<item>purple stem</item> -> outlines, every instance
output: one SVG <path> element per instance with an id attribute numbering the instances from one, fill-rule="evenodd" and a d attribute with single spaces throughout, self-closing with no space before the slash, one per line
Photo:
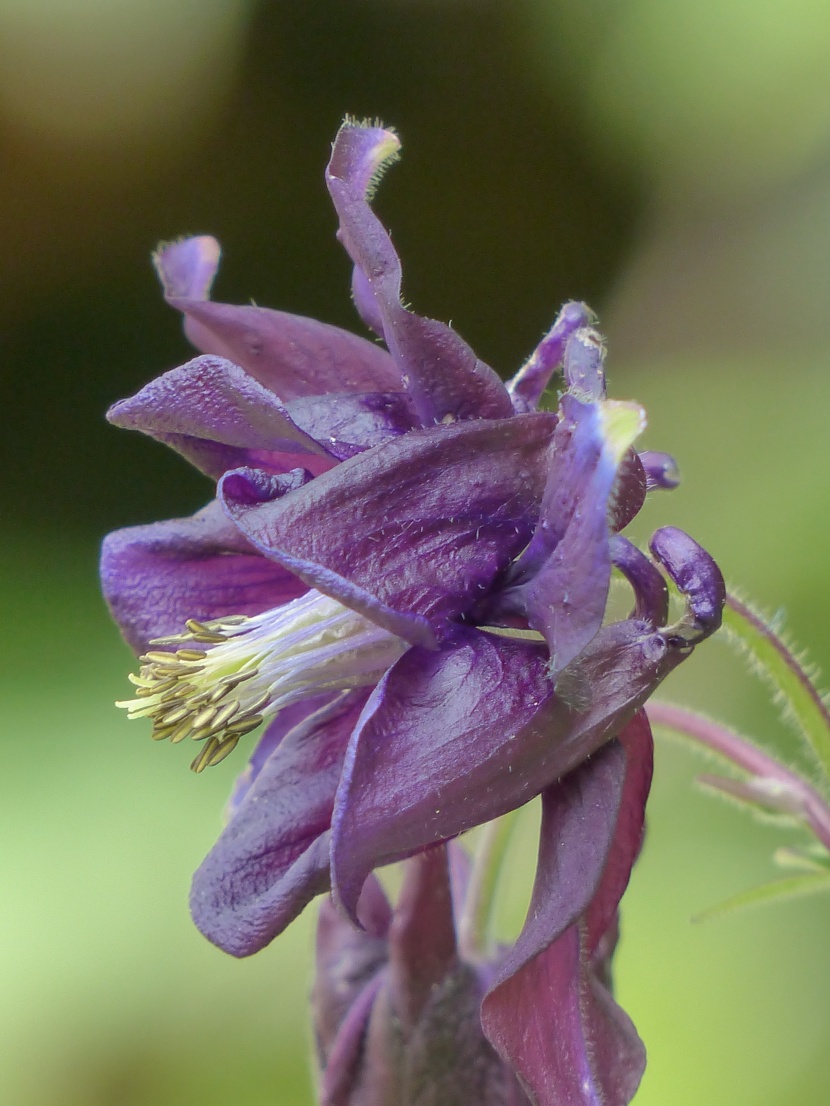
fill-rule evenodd
<path id="1" fill-rule="evenodd" d="M 691 711 L 661 701 L 651 701 L 646 708 L 651 724 L 663 726 L 683 734 L 716 752 L 749 774 L 764 779 L 773 779 L 786 785 L 800 799 L 805 820 L 813 833 L 826 849 L 830 850 L 830 810 L 823 796 L 800 776 L 786 768 L 748 741 L 725 727 Z"/>

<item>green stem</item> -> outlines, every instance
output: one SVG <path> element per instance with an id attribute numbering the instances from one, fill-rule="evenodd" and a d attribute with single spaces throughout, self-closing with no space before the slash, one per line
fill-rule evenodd
<path id="1" fill-rule="evenodd" d="M 496 891 L 511 835 L 517 819 L 517 811 L 513 811 L 489 823 L 484 827 L 478 849 L 473 862 L 470 879 L 459 923 L 458 940 L 461 953 L 473 959 L 486 956 L 490 949 L 492 925 Z"/>
<path id="2" fill-rule="evenodd" d="M 730 594 L 727 598 L 723 616 L 723 626 L 729 637 L 748 657 L 752 665 L 772 686 L 783 702 L 786 714 L 807 743 L 824 776 L 826 782 L 830 783 L 830 712 L 803 665 L 784 641 L 754 609 Z"/>

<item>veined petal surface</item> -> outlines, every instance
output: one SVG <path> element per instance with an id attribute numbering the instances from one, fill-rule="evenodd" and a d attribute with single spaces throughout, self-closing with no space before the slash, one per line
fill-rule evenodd
<path id="1" fill-rule="evenodd" d="M 243 471 L 225 475 L 218 492 L 231 518 L 258 550 L 289 568 L 308 583 L 407 640 L 429 644 L 454 631 L 453 620 L 481 600 L 530 537 L 546 477 L 548 445 L 555 417 L 539 413 L 498 421 L 482 420 L 412 432 L 357 456 L 288 495 L 265 500 L 253 475 Z"/>
<path id="2" fill-rule="evenodd" d="M 151 639 L 181 632 L 187 619 L 207 621 L 229 614 L 255 615 L 306 593 L 306 585 L 282 566 L 264 559 L 229 520 L 215 500 L 193 516 L 118 530 L 108 535 L 103 542 L 100 572 L 104 597 L 127 642 L 137 653 L 145 652 Z"/>

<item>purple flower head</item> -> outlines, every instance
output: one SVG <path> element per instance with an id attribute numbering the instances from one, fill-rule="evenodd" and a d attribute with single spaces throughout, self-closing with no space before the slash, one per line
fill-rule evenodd
<path id="1" fill-rule="evenodd" d="M 477 889 L 463 850 L 455 842 L 449 844 L 450 875 L 445 847 L 431 849 L 406 862 L 404 884 L 393 912 L 373 875 L 366 881 L 358 904 L 359 930 L 326 900 L 319 915 L 314 1006 L 322 1106 L 469 1106 L 474 1102 L 495 1106 L 624 1106 L 634 1094 L 645 1066 L 645 1051 L 630 1021 L 611 996 L 610 961 L 617 938 L 617 907 L 641 843 L 644 805 L 651 779 L 651 735 L 641 713 L 602 751 L 544 792 L 539 866 L 526 924 L 515 945 L 485 948 L 465 939 Z"/>
<path id="2" fill-rule="evenodd" d="M 186 333 L 202 354 L 111 408 L 110 420 L 170 444 L 217 482 L 216 500 L 191 518 L 122 530 L 106 538 L 102 559 L 103 591 L 127 639 L 142 655 L 129 716 L 151 718 L 154 738 L 201 741 L 196 771 L 225 759 L 248 730 L 267 725 L 231 801 L 229 823 L 194 878 L 191 903 L 197 925 L 215 944 L 240 957 L 264 947 L 317 895 L 331 887 L 341 911 L 355 919 L 362 888 L 374 868 L 418 853 L 581 778 L 582 765 L 600 763 L 664 677 L 719 625 L 724 585 L 713 559 L 682 531 L 668 527 L 654 534 L 649 558 L 619 533 L 641 507 L 648 487 L 671 487 L 677 475 L 667 454 L 638 455 L 633 446 L 646 421 L 638 404 L 606 400 L 603 342 L 585 305 L 568 303 L 534 354 L 506 387 L 451 328 L 403 307 L 399 258 L 369 203 L 369 194 L 399 145 L 393 132 L 346 122 L 337 137 L 325 178 L 340 220 L 339 236 L 354 264 L 352 287 L 357 309 L 387 348 L 315 321 L 251 306 L 224 305 L 206 299 L 220 256 L 213 238 L 194 238 L 163 247 L 155 258 L 168 301 L 184 314 Z M 520 939 L 484 1003 L 484 1025 L 526 976 L 519 960 L 540 956 L 543 938 Z M 608 917 L 595 924 L 587 904 L 573 915 L 588 918 L 570 960 L 550 968 L 574 981 L 604 946 Z M 609 622 L 606 612 L 613 569 L 628 581 L 635 600 L 629 618 Z M 562 393 L 556 413 L 536 408 L 553 375 L 561 373 Z M 575 848 L 593 849 L 596 827 L 585 818 Z M 666 577 L 678 590 L 682 612 L 670 619 Z M 515 1044 L 488 1028 L 496 1048 L 512 1058 Z M 639 825 L 644 793 L 625 815 Z M 553 870 L 543 844 L 542 883 Z M 598 872 L 613 863 L 607 845 Z"/>

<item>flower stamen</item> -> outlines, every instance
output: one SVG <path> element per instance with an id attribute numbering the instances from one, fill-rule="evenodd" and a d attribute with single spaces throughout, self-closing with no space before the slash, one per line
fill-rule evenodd
<path id="1" fill-rule="evenodd" d="M 375 684 L 386 669 L 407 649 L 407 643 L 334 600 L 312 590 L 300 598 L 253 617 L 233 615 L 206 622 L 187 619 L 184 632 L 151 641 L 151 646 L 179 646 L 174 650 L 151 649 L 140 657 L 139 674 L 128 677 L 135 686 L 135 698 L 116 704 L 127 709 L 129 718 L 151 718 L 153 739 L 179 743 L 186 738 L 205 743 L 190 767 L 197 773 L 225 759 L 243 737 L 291 703 L 328 691 L 343 690 Z"/>

